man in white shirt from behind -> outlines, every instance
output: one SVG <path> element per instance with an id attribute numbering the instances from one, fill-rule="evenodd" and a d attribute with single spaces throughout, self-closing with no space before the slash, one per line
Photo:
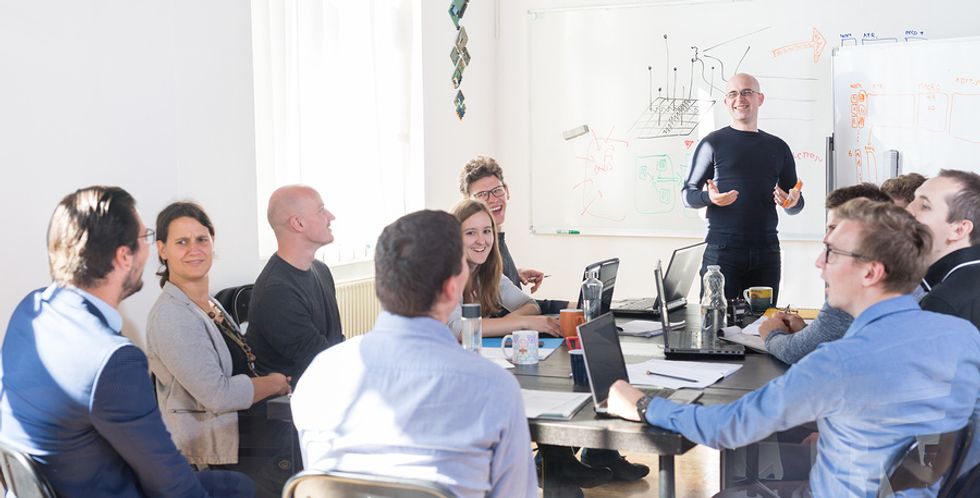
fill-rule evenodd
<path id="1" fill-rule="evenodd" d="M 404 216 L 384 229 L 378 241 L 375 257 L 377 294 L 383 308 L 372 331 L 324 351 L 315 358 L 298 383 L 291 402 L 293 418 L 299 433 L 305 468 L 366 473 L 442 482 L 460 497 L 537 497 L 538 491 L 527 423 L 518 383 L 506 370 L 460 347 L 446 323 L 461 294 L 468 277 L 459 223 L 448 212 L 421 211 Z"/>

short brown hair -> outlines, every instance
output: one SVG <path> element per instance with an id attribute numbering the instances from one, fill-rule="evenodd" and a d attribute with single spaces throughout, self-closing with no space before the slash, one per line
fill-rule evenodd
<path id="1" fill-rule="evenodd" d="M 877 186 L 868 182 L 858 184 L 839 188 L 831 192 L 827 197 L 825 203 L 826 209 L 834 209 L 852 199 L 859 198 L 866 198 L 873 201 L 890 203 L 892 201 L 890 197 Z"/>
<path id="2" fill-rule="evenodd" d="M 403 216 L 385 228 L 379 237 L 375 253 L 376 294 L 384 310 L 394 314 L 409 317 L 428 315 L 447 279 L 462 272 L 463 245 L 460 225 L 455 217 L 443 211 L 423 210 Z"/>
<path id="3" fill-rule="evenodd" d="M 139 249 L 139 223 L 135 209 L 135 201 L 129 193 L 119 187 L 91 186 L 66 195 L 57 206 L 50 220 L 47 237 L 49 268 L 52 279 L 60 285 L 73 285 L 81 287 L 94 287 L 114 270 L 115 251 L 122 246 L 130 248 L 135 254 Z"/>
<path id="4" fill-rule="evenodd" d="M 919 173 L 911 172 L 897 177 L 886 180 L 881 184 L 881 190 L 891 198 L 904 200 L 907 203 L 911 203 L 915 197 L 915 192 L 927 179 Z"/>
<path id="5" fill-rule="evenodd" d="M 464 198 L 470 195 L 469 189 L 471 184 L 483 178 L 491 176 L 497 177 L 506 188 L 503 171 L 498 164 L 493 158 L 481 155 L 474 158 L 465 165 L 459 177 L 459 189 Z"/>
<path id="6" fill-rule="evenodd" d="M 885 290 L 907 294 L 915 288 L 924 276 L 928 267 L 926 258 L 932 246 L 932 236 L 928 227 L 917 221 L 908 211 L 890 203 L 875 202 L 868 199 L 858 198 L 849 201 L 837 208 L 837 215 L 842 220 L 852 220 L 861 224 L 860 235 L 861 240 L 855 252 L 870 260 L 877 261 L 883 264 L 886 274 L 883 283 Z"/>
<path id="7" fill-rule="evenodd" d="M 944 169 L 939 172 L 938 176 L 951 179 L 959 183 L 962 188 L 954 194 L 949 195 L 946 199 L 948 210 L 948 216 L 946 221 L 950 223 L 961 220 L 967 220 L 973 223 L 973 229 L 970 235 L 970 245 L 980 245 L 980 176 L 976 173 L 958 170 L 948 170 Z"/>

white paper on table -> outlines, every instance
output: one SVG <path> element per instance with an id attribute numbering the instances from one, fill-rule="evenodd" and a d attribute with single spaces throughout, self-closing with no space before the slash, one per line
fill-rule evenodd
<path id="1" fill-rule="evenodd" d="M 663 353 L 663 346 L 657 343 L 648 341 L 622 341 L 621 346 L 624 357 L 627 356 L 637 356 L 644 357 L 661 356 Z"/>
<path id="2" fill-rule="evenodd" d="M 632 321 L 621 324 L 620 335 L 644 337 L 651 337 L 663 334 L 662 325 L 660 321 L 642 320 L 632 320 Z M 672 329 L 685 325 L 685 321 L 683 321 L 669 323 Z"/>
<path id="3" fill-rule="evenodd" d="M 705 388 L 723 379 L 740 369 L 742 365 L 725 363 L 663 360 L 659 359 L 653 359 L 627 366 L 630 384 L 637 385 L 659 386 L 672 389 L 687 388 Z M 647 371 L 691 379 L 695 382 L 648 374 Z"/>
<path id="4" fill-rule="evenodd" d="M 509 361 L 505 359 L 499 358 L 491 358 L 490 361 L 505 369 L 513 369 L 514 365 Z"/>
<path id="5" fill-rule="evenodd" d="M 499 360 L 510 363 L 499 348 L 487 348 L 485 347 L 480 349 L 481 356 L 495 362 Z M 539 348 L 539 361 L 543 361 L 549 357 L 558 348 Z"/>
<path id="6" fill-rule="evenodd" d="M 526 418 L 544 418 L 566 420 L 572 418 L 575 414 L 591 397 L 591 393 L 580 393 L 533 390 L 521 389 L 525 410 Z"/>
<path id="7" fill-rule="evenodd" d="M 743 329 L 736 326 L 729 326 L 721 329 L 720 337 L 725 340 L 745 346 L 756 351 L 766 353 L 768 352 L 765 346 L 765 341 L 758 335 L 754 335 L 746 334 Z"/>

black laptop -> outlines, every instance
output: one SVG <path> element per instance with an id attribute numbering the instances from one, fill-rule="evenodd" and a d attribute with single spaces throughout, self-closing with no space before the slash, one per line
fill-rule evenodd
<path id="1" fill-rule="evenodd" d="M 669 311 L 684 307 L 687 303 L 687 297 L 693 284 L 697 279 L 706 245 L 707 244 L 703 242 L 674 250 L 664 278 L 664 286 L 667 297 L 667 307 Z M 612 311 L 618 316 L 627 316 L 659 319 L 659 293 L 657 297 L 637 298 L 618 300 L 611 305 Z"/>
<path id="2" fill-rule="evenodd" d="M 628 374 L 622 350 L 619 336 L 612 313 L 606 313 L 577 327 L 578 334 L 583 352 L 587 374 L 596 412 L 603 414 L 608 412 L 607 402 L 610 388 L 618 380 L 629 381 Z M 640 389 L 647 394 L 655 396 L 666 397 L 670 396 L 674 391 L 670 389 Z"/>
<path id="3" fill-rule="evenodd" d="M 603 284 L 600 304 L 600 314 L 604 314 L 610 311 L 611 304 L 620 262 L 619 258 L 612 258 L 591 264 L 586 267 L 583 273 L 583 281 L 588 278 L 591 272 L 598 270 L 598 278 Z M 577 309 L 584 309 L 582 305 L 583 297 L 580 289 Z"/>
<path id="4" fill-rule="evenodd" d="M 729 343 L 718 337 L 717 331 L 702 333 L 700 329 L 700 322 L 686 324 L 685 328 L 680 330 L 670 330 L 668 311 L 665 300 L 661 300 L 659 305 L 661 325 L 666 332 L 663 336 L 665 345 L 664 349 L 665 357 L 670 360 L 737 359 L 744 358 L 745 349 L 742 345 Z M 665 295 L 663 274 L 659 260 L 653 274 L 659 297 Z"/>

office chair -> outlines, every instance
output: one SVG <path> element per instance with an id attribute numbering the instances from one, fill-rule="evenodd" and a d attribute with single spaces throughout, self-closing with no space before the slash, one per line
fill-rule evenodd
<path id="1" fill-rule="evenodd" d="M 942 480 L 942 484 L 937 494 L 937 498 L 948 498 L 957 483 L 956 477 L 969 450 L 974 431 L 973 423 L 969 422 L 966 426 L 956 431 L 935 435 L 916 437 L 904 454 L 892 465 L 887 478 L 882 481 L 877 498 L 888 498 L 903 490 L 929 487 Z"/>
<path id="2" fill-rule="evenodd" d="M 357 473 L 305 470 L 291 477 L 283 489 L 282 498 L 370 498 L 455 498 L 455 494 L 442 484 L 428 481 Z"/>
<path id="3" fill-rule="evenodd" d="M 47 479 L 40 473 L 35 462 L 29 456 L 14 449 L 4 443 L 0 443 L 0 471 L 0 484 L 6 490 L 19 498 L 58 498 Z"/>
<path id="4" fill-rule="evenodd" d="M 215 294 L 215 299 L 230 313 L 237 324 L 242 325 L 248 321 L 248 314 L 253 284 L 247 284 L 245 285 L 231 287 L 223 289 Z M 243 334 L 246 329 L 243 327 Z"/>

